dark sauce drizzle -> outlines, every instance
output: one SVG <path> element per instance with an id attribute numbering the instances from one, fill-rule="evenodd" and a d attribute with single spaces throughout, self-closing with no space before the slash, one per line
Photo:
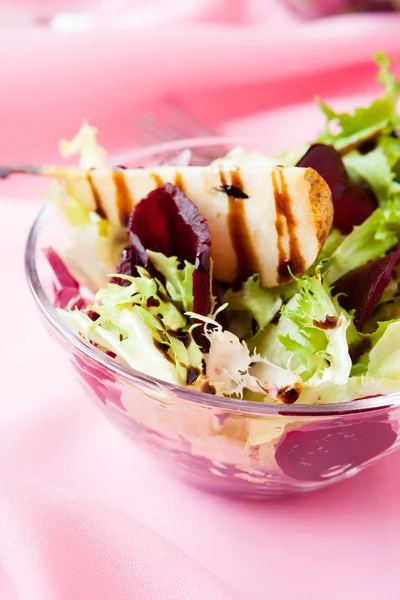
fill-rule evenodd
<path id="1" fill-rule="evenodd" d="M 298 384 L 294 384 L 294 386 L 289 385 L 279 389 L 278 392 L 278 397 L 283 403 L 288 404 L 294 404 L 299 397 L 301 391 Z"/>
<path id="2" fill-rule="evenodd" d="M 175 337 L 173 338 L 177 339 L 182 342 L 186 349 L 190 346 L 192 339 L 192 335 L 188 332 L 178 331 L 174 331 L 170 330 L 168 333 L 170 337 Z"/>
<path id="3" fill-rule="evenodd" d="M 295 275 L 304 272 L 305 268 L 304 260 L 302 256 L 298 239 L 296 233 L 296 220 L 293 214 L 291 205 L 292 203 L 282 171 L 282 168 L 278 167 L 272 171 L 272 178 L 275 201 L 276 213 L 276 219 L 275 223 L 277 234 L 278 256 L 278 281 L 281 283 L 288 279 L 289 269 Z M 285 231 L 285 223 L 287 229 L 289 241 L 289 257 L 287 257 L 283 246 L 283 242 Z M 279 176 L 279 185 L 277 178 Z"/>
<path id="4" fill-rule="evenodd" d="M 198 368 L 191 366 L 190 365 L 187 369 L 186 382 L 187 385 L 191 385 L 196 381 L 200 374 L 200 370 Z"/>
<path id="5" fill-rule="evenodd" d="M 364 138 L 350 144 L 339 150 L 340 155 L 344 156 L 348 154 L 354 150 L 359 150 L 363 154 L 365 154 L 372 149 L 374 149 L 374 145 L 378 139 L 381 134 L 381 130 L 379 131 L 371 133 Z"/>
<path id="6" fill-rule="evenodd" d="M 334 329 L 337 325 L 338 321 L 338 317 L 329 315 L 326 315 L 326 316 L 319 320 L 314 319 L 313 322 L 314 326 L 318 328 L 323 330 L 327 330 Z"/>
<path id="7" fill-rule="evenodd" d="M 374 150 L 377 146 L 377 137 L 373 137 L 368 139 L 367 139 L 360 143 L 358 147 L 358 152 L 359 150 L 360 154 L 364 155 Z"/>
<path id="8" fill-rule="evenodd" d="M 175 364 L 175 362 L 173 358 L 168 353 L 170 348 L 168 344 L 166 343 L 159 342 L 158 340 L 153 340 L 153 343 L 156 348 L 162 353 L 165 358 L 165 359 L 174 364 Z"/>
<path id="9" fill-rule="evenodd" d="M 93 197 L 96 207 L 96 211 L 101 218 L 107 218 L 104 208 L 102 204 L 101 196 L 96 188 L 92 179 L 92 175 L 89 171 L 86 176 L 87 181 L 91 189 Z"/>
<path id="10" fill-rule="evenodd" d="M 372 347 L 372 341 L 368 338 L 362 338 L 360 341 L 352 344 L 349 349 L 349 353 L 353 364 L 355 364 L 359 361 L 363 354 L 370 351 Z"/>
<path id="11" fill-rule="evenodd" d="M 232 244 L 236 254 L 238 268 L 236 277 L 237 281 L 242 281 L 246 279 L 251 275 L 260 271 L 257 257 L 254 252 L 252 241 L 246 220 L 243 200 L 249 196 L 243 190 L 243 183 L 238 169 L 231 174 L 231 185 L 227 184 L 225 173 L 221 170 L 219 174 L 222 187 L 227 194 L 229 203 L 228 210 L 227 222 Z M 235 188 L 235 195 L 230 194 L 225 190 Z M 243 194 L 238 196 L 238 190 Z"/>
<path id="12" fill-rule="evenodd" d="M 133 208 L 134 202 L 125 178 L 124 169 L 118 166 L 113 169 L 112 175 L 116 192 L 116 202 L 121 225 L 127 226 L 130 214 Z"/>
<path id="13" fill-rule="evenodd" d="M 201 392 L 210 394 L 215 395 L 216 393 L 216 388 L 208 382 L 206 382 L 202 385 L 201 390 Z"/>
<path id="14" fill-rule="evenodd" d="M 229 196 L 233 198 L 240 199 L 248 199 L 249 197 L 243 190 L 239 188 L 232 185 L 222 185 L 224 186 L 220 186 L 217 190 L 225 193 Z"/>

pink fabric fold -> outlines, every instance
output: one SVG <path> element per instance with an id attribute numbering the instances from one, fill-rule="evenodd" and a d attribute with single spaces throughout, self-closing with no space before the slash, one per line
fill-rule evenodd
<path id="1" fill-rule="evenodd" d="M 73 498 L 69 494 L 5 477 L 3 473 L 0 479 L 0 597 L 4 600 L 95 600 L 234 600 L 233 596 L 203 569 L 181 551 L 157 535 L 113 510 L 94 502 L 88 502 Z"/>
<path id="2" fill-rule="evenodd" d="M 232 103 L 240 117 L 246 107 L 236 105 L 240 96 L 254 109 L 255 97 L 267 104 L 271 93 L 279 96 L 279 103 L 295 102 L 297 85 L 290 87 L 285 82 L 305 76 L 317 79 L 325 73 L 345 67 L 353 67 L 357 71 L 370 60 L 377 48 L 397 55 L 400 15 L 349 15 L 315 21 L 283 18 L 282 13 L 264 10 L 257 17 L 257 6 L 261 11 L 263 3 L 254 1 L 248 6 L 242 2 L 238 4 L 225 0 L 221 9 L 221 2 L 216 2 L 215 19 L 181 22 L 138 28 L 132 31 L 110 27 L 85 32 L 60 34 L 48 29 L 31 29 L 3 31 L 0 40 L 0 70 L 7 75 L 7 84 L 3 86 L 0 101 L 0 162 L 11 161 L 29 162 L 51 160 L 60 137 L 74 134 L 84 117 L 99 126 L 104 143 L 113 148 L 125 149 L 135 143 L 134 134 L 135 113 L 144 110 L 158 99 L 172 95 L 187 103 L 197 98 L 204 107 L 216 104 L 223 98 L 225 110 L 229 112 Z M 254 98 L 240 92 L 248 85 Z M 235 24 L 228 20 L 232 11 L 237 15 Z M 243 23 L 237 22 L 241 13 Z"/>

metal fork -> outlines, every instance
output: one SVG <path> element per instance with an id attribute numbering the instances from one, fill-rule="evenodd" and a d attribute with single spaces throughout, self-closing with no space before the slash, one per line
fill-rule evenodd
<path id="1" fill-rule="evenodd" d="M 139 146 L 151 145 L 165 142 L 202 137 L 213 137 L 218 135 L 216 131 L 200 122 L 192 115 L 180 106 L 174 101 L 168 101 L 163 107 L 163 111 L 158 111 L 154 110 L 148 113 L 141 114 L 136 116 L 134 131 L 135 143 Z M 228 150 L 219 148 L 200 149 L 202 148 L 192 150 L 192 159 L 195 159 L 196 164 L 207 164 L 219 157 Z"/>
<path id="2" fill-rule="evenodd" d="M 217 135 L 215 131 L 204 125 L 182 108 L 173 102 L 169 102 L 166 106 L 168 112 L 161 118 L 152 114 L 143 114 L 136 117 L 135 140 L 137 147 L 194 138 L 211 138 Z M 0 179 L 4 179 L 13 173 L 22 173 L 53 176 L 60 170 L 56 167 L 24 165 L 0 165 Z M 221 143 L 206 150 L 201 147 L 191 149 L 191 162 L 197 165 L 206 165 L 227 153 L 228 148 Z M 65 167 L 65 173 L 71 167 Z"/>

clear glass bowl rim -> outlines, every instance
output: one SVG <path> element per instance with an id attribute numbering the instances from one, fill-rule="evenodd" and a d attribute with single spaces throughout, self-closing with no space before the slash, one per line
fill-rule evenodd
<path id="1" fill-rule="evenodd" d="M 41 283 L 36 263 L 37 245 L 42 225 L 55 208 L 47 203 L 36 217 L 29 233 L 25 249 L 25 270 L 29 288 L 44 318 L 69 346 L 82 353 L 102 367 L 110 371 L 120 378 L 134 385 L 143 384 L 148 388 L 155 386 L 159 389 L 170 392 L 181 399 L 201 405 L 237 413 L 250 413 L 261 417 L 274 415 L 291 416 L 338 416 L 350 413 L 357 414 L 375 409 L 400 406 L 400 392 L 379 396 L 373 396 L 363 399 L 334 404 L 280 404 L 264 402 L 262 403 L 202 393 L 183 386 L 177 386 L 135 370 L 116 361 L 89 343 L 68 327 L 49 299 Z M 128 160 L 150 157 L 163 152 L 172 152 L 190 148 L 228 144 L 237 144 L 239 137 L 221 136 L 209 136 L 201 138 L 183 139 L 140 148 L 114 157 L 113 164 L 122 164 Z M 240 141 L 256 142 L 256 138 L 246 138 L 241 136 Z"/>

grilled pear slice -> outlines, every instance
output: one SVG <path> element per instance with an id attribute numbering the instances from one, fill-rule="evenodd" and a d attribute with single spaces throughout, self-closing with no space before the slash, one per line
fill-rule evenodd
<path id="1" fill-rule="evenodd" d="M 68 195 L 72 196 L 89 210 L 94 211 L 114 224 L 127 226 L 130 213 L 136 204 L 151 191 L 167 183 L 175 184 L 196 205 L 199 211 L 207 220 L 210 228 L 215 279 L 229 285 L 254 273 L 259 273 L 261 285 L 268 288 L 290 281 L 290 274 L 301 276 L 314 262 L 331 229 L 333 218 L 333 207 L 330 189 L 324 179 L 313 168 L 308 168 L 255 165 L 248 164 L 241 167 L 191 166 L 178 167 L 170 166 L 129 169 L 95 169 L 88 171 L 78 168 L 43 168 L 41 173 L 56 176 Z"/>

